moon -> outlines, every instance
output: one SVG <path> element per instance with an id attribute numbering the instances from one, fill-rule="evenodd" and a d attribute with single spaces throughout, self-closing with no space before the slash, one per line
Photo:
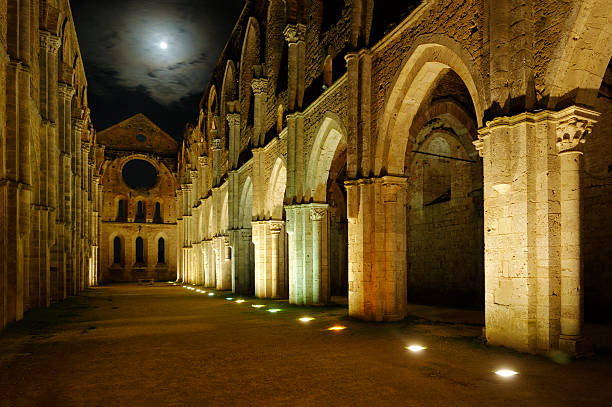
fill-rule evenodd
<path id="1" fill-rule="evenodd" d="M 168 44 L 164 41 L 162 41 L 159 43 L 159 47 L 163 50 L 167 49 L 168 48 Z"/>

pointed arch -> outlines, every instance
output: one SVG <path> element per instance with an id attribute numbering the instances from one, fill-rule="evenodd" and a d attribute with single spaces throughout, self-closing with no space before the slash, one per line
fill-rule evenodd
<path id="1" fill-rule="evenodd" d="M 240 68 L 240 75 L 239 98 L 241 107 L 242 119 L 243 124 L 252 119 L 252 115 L 250 111 L 252 94 L 251 83 L 254 76 L 254 67 L 260 64 L 261 47 L 260 42 L 260 30 L 258 21 L 254 17 L 250 17 L 248 21 L 243 42 L 241 55 Z"/>
<path id="2" fill-rule="evenodd" d="M 550 97 L 548 103 L 549 108 L 561 108 L 574 104 L 594 106 L 607 67 L 612 57 L 612 9 L 607 0 L 587 0 L 579 3 L 575 19 L 568 23 L 565 38 L 560 42 L 546 75 L 545 87 L 549 90 Z"/>
<path id="3" fill-rule="evenodd" d="M 278 157 L 274 165 L 269 181 L 267 189 L 266 200 L 267 213 L 269 218 L 279 220 L 283 219 L 283 205 L 285 195 L 287 176 L 286 166 L 281 157 Z"/>
<path id="4" fill-rule="evenodd" d="M 339 148 L 346 148 L 347 141 L 346 137 L 347 131 L 340 119 L 335 113 L 327 112 L 321 122 L 318 132 L 311 150 L 311 154 L 308 163 L 306 180 L 307 182 L 306 191 L 310 192 L 310 198 L 316 202 L 326 202 L 327 183 L 332 162 L 336 153 Z"/>
<path id="5" fill-rule="evenodd" d="M 220 101 L 220 117 L 221 122 L 219 127 L 221 132 L 220 136 L 227 136 L 227 122 L 225 119 L 226 114 L 229 112 L 228 107 L 228 102 L 234 102 L 237 98 L 236 68 L 234 63 L 232 60 L 228 60 L 225 69 Z"/>
<path id="6" fill-rule="evenodd" d="M 381 124 L 379 130 L 375 154 L 375 174 L 380 175 L 388 174 L 393 175 L 401 175 L 404 171 L 404 161 L 409 131 L 422 102 L 441 75 L 449 70 L 454 71 L 460 78 L 466 86 L 471 97 L 475 112 L 478 126 L 482 126 L 483 110 L 484 105 L 482 79 L 467 54 L 459 44 L 447 39 L 437 38 L 446 44 L 436 43 L 424 43 L 415 46 L 399 72 L 389 94 L 383 113 Z"/>
<path id="7" fill-rule="evenodd" d="M 251 180 L 251 177 L 247 177 L 242 189 L 240 201 L 240 228 L 251 228 L 252 214 L 252 200 L 253 188 Z"/>

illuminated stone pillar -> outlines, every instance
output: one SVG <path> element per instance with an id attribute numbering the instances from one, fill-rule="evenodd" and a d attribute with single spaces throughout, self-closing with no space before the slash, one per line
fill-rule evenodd
<path id="1" fill-rule="evenodd" d="M 372 178 L 346 181 L 347 197 L 347 208 L 349 243 L 349 315 L 360 319 L 378 321 L 391 321 L 403 319 L 406 314 L 407 297 L 406 276 L 406 179 L 402 177 L 386 176 L 378 178 Z"/>
<path id="2" fill-rule="evenodd" d="M 177 237 L 179 240 L 176 245 L 177 249 L 177 282 L 184 282 L 184 277 L 183 273 L 184 267 L 183 265 L 184 261 L 183 256 L 184 238 L 183 240 L 184 232 L 184 228 L 182 215 L 183 213 L 183 192 L 182 187 L 177 190 L 176 194 L 176 198 L 177 226 Z"/>
<path id="3" fill-rule="evenodd" d="M 255 279 L 255 295 L 259 298 L 285 298 L 287 295 L 287 280 L 285 275 L 284 240 L 284 222 L 272 220 L 270 221 L 256 221 L 252 222 L 252 237 L 254 245 L 255 269 L 254 275 Z"/>
<path id="4" fill-rule="evenodd" d="M 215 266 L 216 258 L 215 260 L 214 242 L 211 238 L 204 241 L 204 257 L 205 285 L 208 288 L 216 288 L 216 275 Z"/>
<path id="5" fill-rule="evenodd" d="M 559 120 L 556 143 L 559 154 L 560 168 L 561 245 L 561 308 L 559 348 L 572 355 L 581 355 L 591 352 L 590 344 L 583 336 L 582 330 L 584 310 L 584 286 L 583 263 L 581 252 L 581 168 L 584 144 L 599 116 L 597 112 L 573 106 L 562 111 L 556 115 Z"/>
<path id="6" fill-rule="evenodd" d="M 254 98 L 254 112 L 253 135 L 253 147 L 264 147 L 266 128 L 265 124 L 266 118 L 266 107 L 268 82 L 268 78 L 256 78 L 251 81 L 251 86 L 253 90 Z"/>
<path id="7" fill-rule="evenodd" d="M 222 154 L 223 142 L 221 138 L 214 138 L 211 145 L 213 152 L 213 187 L 219 186 L 221 177 L 221 156 Z M 212 130 L 210 131 L 215 133 L 217 132 Z"/>
<path id="8" fill-rule="evenodd" d="M 329 220 L 327 204 L 306 204 L 304 205 L 293 205 L 285 207 L 287 218 L 287 230 L 289 241 L 289 297 L 290 303 L 302 305 L 325 304 L 329 302 L 330 296 L 329 251 Z"/>

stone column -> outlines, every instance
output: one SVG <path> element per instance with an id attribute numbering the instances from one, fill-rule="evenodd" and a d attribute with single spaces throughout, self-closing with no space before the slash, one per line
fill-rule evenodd
<path id="1" fill-rule="evenodd" d="M 406 197 L 406 181 L 405 177 L 386 176 L 378 178 L 372 178 L 346 181 L 347 195 L 347 208 L 349 243 L 349 315 L 365 320 L 386 321 L 399 320 L 405 318 L 407 301 L 406 296 L 406 215 L 405 211 Z"/>
<path id="2" fill-rule="evenodd" d="M 316 204 L 292 205 L 285 207 L 287 219 L 287 230 L 289 241 L 289 303 L 302 305 L 325 304 L 329 302 L 330 296 L 329 251 L 329 231 L 328 208 L 327 204 L 314 203 Z"/>
<path id="3" fill-rule="evenodd" d="M 176 202 L 177 224 L 177 239 L 179 240 L 176 245 L 177 249 L 177 282 L 184 282 L 184 277 L 183 272 L 184 268 L 183 264 L 184 232 L 183 218 L 182 217 L 183 211 L 183 207 L 182 203 L 183 199 L 183 192 L 181 186 L 176 192 Z"/>
<path id="4" fill-rule="evenodd" d="M 306 26 L 301 24 L 289 24 L 284 31 L 284 35 L 288 45 L 288 98 L 287 105 L 288 111 L 292 111 L 301 108 L 304 94 L 305 62 L 305 40 Z"/>
<path id="5" fill-rule="evenodd" d="M 268 78 L 256 78 L 251 81 L 251 86 L 253 90 L 254 98 L 254 113 L 253 136 L 252 143 L 254 147 L 263 147 L 265 141 L 266 125 L 266 106 L 267 98 Z"/>
<path id="6" fill-rule="evenodd" d="M 271 294 L 272 298 L 279 298 L 279 286 L 284 284 L 284 280 L 280 271 L 279 262 L 280 252 L 279 248 L 280 242 L 280 234 L 283 229 L 284 222 L 270 222 L 269 224 L 271 239 L 271 248 L 270 252 L 271 256 L 271 286 L 272 284 Z"/>
<path id="7" fill-rule="evenodd" d="M 221 177 L 221 159 L 223 146 L 223 142 L 221 138 L 213 138 L 212 142 L 213 158 L 213 187 L 218 187 L 220 183 Z M 210 131 L 216 134 L 216 130 Z"/>
<path id="8" fill-rule="evenodd" d="M 198 156 L 198 161 L 200 168 L 200 194 L 199 198 L 201 199 L 206 197 L 211 187 L 208 183 L 209 160 L 207 156 Z"/>
<path id="9" fill-rule="evenodd" d="M 236 169 L 238 165 L 238 160 L 240 152 L 240 125 L 241 119 L 239 113 L 230 113 L 225 117 L 228 123 L 229 131 L 229 169 L 232 170 Z"/>
<path id="10" fill-rule="evenodd" d="M 573 106 L 557 113 L 558 122 L 556 144 L 559 153 L 560 169 L 561 244 L 561 309 L 559 345 L 560 349 L 572 355 L 582 355 L 591 351 L 589 342 L 582 336 L 584 292 L 583 262 L 581 252 L 581 167 L 583 152 L 583 145 L 599 117 L 599 113 Z"/>

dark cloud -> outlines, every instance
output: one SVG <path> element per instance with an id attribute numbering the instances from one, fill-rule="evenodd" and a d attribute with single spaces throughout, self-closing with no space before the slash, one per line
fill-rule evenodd
<path id="1" fill-rule="evenodd" d="M 244 0 L 211 1 L 207 0 L 113 0 L 98 1 L 72 0 L 71 4 L 89 84 L 89 102 L 95 127 L 102 129 L 141 111 L 176 138 L 181 138 L 186 121 L 192 121 L 197 116 L 198 104 L 201 94 L 243 6 Z M 167 43 L 167 50 L 160 47 L 162 42 Z"/>

